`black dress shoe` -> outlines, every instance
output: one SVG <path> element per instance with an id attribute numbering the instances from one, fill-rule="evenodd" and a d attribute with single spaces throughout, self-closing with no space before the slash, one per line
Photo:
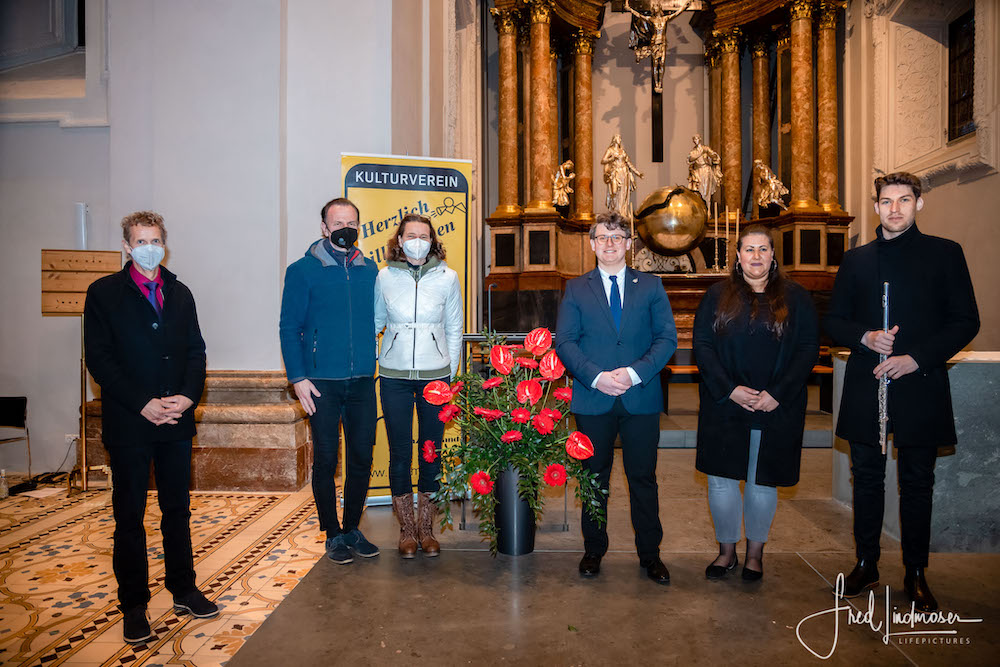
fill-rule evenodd
<path id="1" fill-rule="evenodd" d="M 733 559 L 729 566 L 725 567 L 720 565 L 711 564 L 706 568 L 705 573 L 706 578 L 713 580 L 723 579 L 727 574 L 738 566 L 738 556 L 733 553 Z"/>
<path id="2" fill-rule="evenodd" d="M 579 564 L 579 571 L 582 576 L 587 577 L 596 577 L 600 572 L 600 563 L 603 555 L 594 554 L 589 552 L 584 555 Z"/>
<path id="3" fill-rule="evenodd" d="M 870 589 L 875 588 L 879 582 L 879 574 L 876 560 L 860 559 L 851 573 L 845 579 L 844 598 L 854 598 L 862 595 Z"/>
<path id="4" fill-rule="evenodd" d="M 938 604 L 930 590 L 925 578 L 924 569 L 919 567 L 906 566 L 906 572 L 904 578 L 904 589 L 912 603 L 915 603 L 915 610 L 923 612 L 932 612 L 938 610 Z"/>
<path id="5" fill-rule="evenodd" d="M 761 580 L 763 576 L 763 571 L 751 570 L 745 566 L 742 570 L 741 577 L 743 581 L 752 582 Z"/>
<path id="6" fill-rule="evenodd" d="M 658 584 L 669 584 L 670 580 L 669 572 L 667 568 L 662 562 L 659 557 L 640 561 L 640 566 L 646 569 L 647 576 Z"/>

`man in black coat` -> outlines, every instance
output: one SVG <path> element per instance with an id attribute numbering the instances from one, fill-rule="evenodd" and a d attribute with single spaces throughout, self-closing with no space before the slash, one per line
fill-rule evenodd
<path id="1" fill-rule="evenodd" d="M 193 295 L 174 274 L 159 265 L 164 255 L 166 233 L 161 215 L 144 210 L 123 218 L 123 248 L 132 258 L 120 272 L 95 281 L 88 290 L 84 311 L 85 345 L 88 369 L 101 388 L 104 443 L 108 451 L 113 483 L 112 501 L 115 520 L 113 565 L 118 587 L 119 606 L 124 616 L 123 638 L 130 643 L 141 643 L 153 636 L 145 613 L 150 598 L 145 533 L 143 525 L 150 465 L 154 464 L 165 561 L 165 587 L 172 593 L 175 611 L 203 618 L 215 616 L 219 609 L 196 588 L 189 523 L 190 515 L 189 488 L 192 438 L 195 434 L 194 408 L 204 389 L 206 370 L 205 345 L 200 332 Z"/>
<path id="2" fill-rule="evenodd" d="M 938 447 L 957 443 L 946 362 L 974 338 L 980 323 L 969 271 L 961 247 L 953 241 L 921 234 L 915 223 L 916 212 L 923 208 L 920 179 L 910 173 L 898 172 L 875 179 L 876 197 L 875 210 L 881 220 L 876 240 L 846 254 L 838 273 L 825 326 L 836 344 L 851 347 L 836 434 L 850 442 L 853 478 L 854 531 L 858 563 L 845 582 L 845 597 L 855 597 L 878 585 L 879 542 L 884 509 L 884 477 L 886 458 L 879 446 L 878 383 L 883 374 L 889 376 L 888 405 L 889 428 L 897 453 L 900 493 L 900 516 L 905 590 L 919 611 L 933 611 L 938 605 L 926 582 L 935 463 Z M 882 331 L 882 282 L 889 282 L 889 330 Z M 879 354 L 888 355 L 880 364 Z"/>

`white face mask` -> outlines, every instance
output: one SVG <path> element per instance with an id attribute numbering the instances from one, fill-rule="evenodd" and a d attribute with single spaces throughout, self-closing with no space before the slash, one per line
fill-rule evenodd
<path id="1" fill-rule="evenodd" d="M 143 269 L 147 271 L 153 271 L 162 261 L 165 254 L 165 250 L 163 246 L 151 244 L 145 244 L 130 249 L 130 253 L 133 260 Z"/>
<path id="2" fill-rule="evenodd" d="M 416 260 L 422 260 L 427 256 L 431 247 L 430 241 L 419 239 L 411 239 L 404 242 L 402 246 L 405 254 L 409 257 Z"/>

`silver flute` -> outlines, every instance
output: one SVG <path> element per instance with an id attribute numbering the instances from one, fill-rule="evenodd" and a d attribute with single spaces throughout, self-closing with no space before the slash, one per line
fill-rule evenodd
<path id="1" fill-rule="evenodd" d="M 879 415 L 879 440 L 881 447 L 882 454 L 885 455 L 887 451 L 887 428 L 889 419 L 887 402 L 889 379 L 888 373 L 883 373 L 879 381 L 878 395 Z M 887 332 L 889 328 L 889 283 L 884 281 L 882 295 L 882 305 L 883 331 Z M 879 354 L 879 362 L 882 363 L 886 361 L 888 355 L 884 354 Z"/>

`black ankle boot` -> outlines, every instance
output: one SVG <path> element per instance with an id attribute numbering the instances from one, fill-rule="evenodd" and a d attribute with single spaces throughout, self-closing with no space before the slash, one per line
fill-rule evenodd
<path id="1" fill-rule="evenodd" d="M 904 581 L 904 589 L 912 603 L 915 603 L 915 610 L 923 612 L 930 612 L 938 610 L 938 604 L 930 590 L 925 577 L 924 568 L 911 566 L 906 566 Z"/>
<path id="2" fill-rule="evenodd" d="M 857 597 L 874 588 L 878 585 L 879 579 L 879 575 L 876 561 L 862 558 L 858 560 L 857 564 L 853 570 L 845 579 L 844 598 L 852 598 Z"/>

